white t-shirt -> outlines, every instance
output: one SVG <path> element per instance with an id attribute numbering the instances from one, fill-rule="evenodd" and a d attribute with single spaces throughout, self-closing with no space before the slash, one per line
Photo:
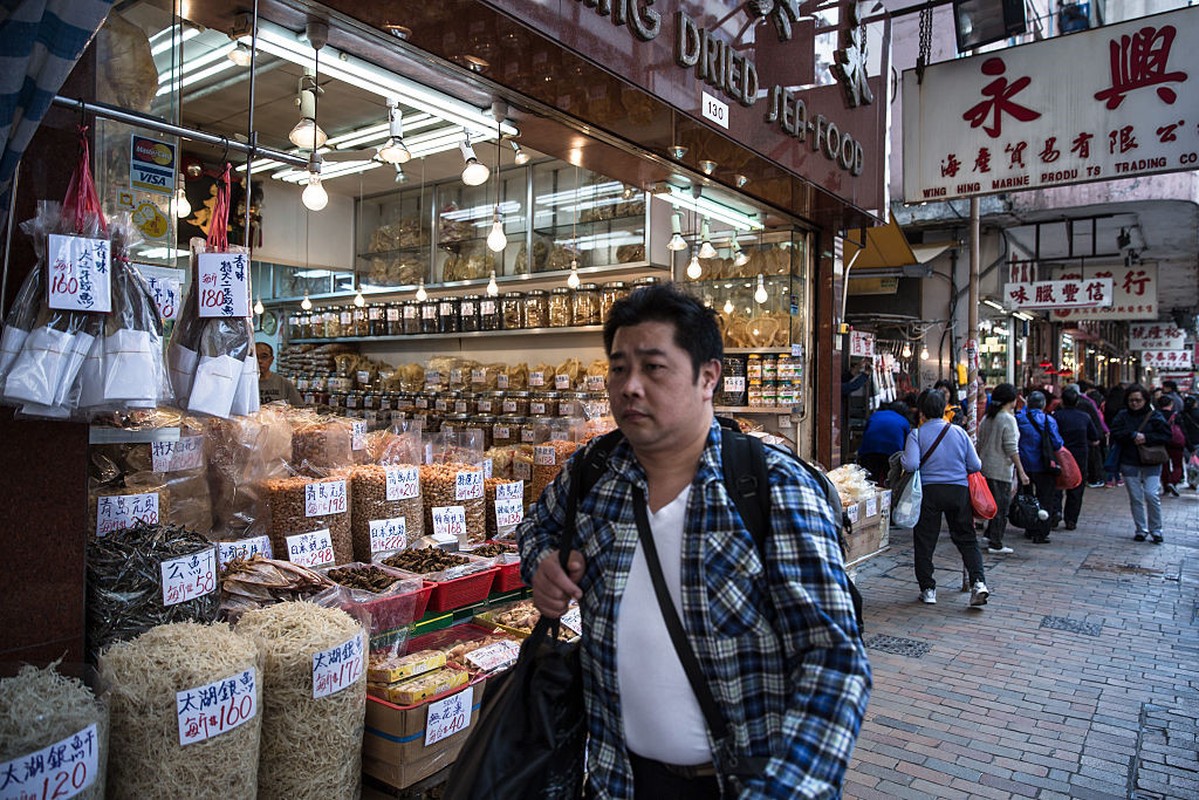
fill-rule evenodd
<path id="1" fill-rule="evenodd" d="M 638 543 L 616 620 L 616 660 L 625 735 L 628 748 L 642 757 L 678 765 L 704 764 L 712 760 L 704 717 L 672 642 L 656 597 L 642 546 Z M 677 612 L 682 618 L 681 591 L 682 544 L 684 520 L 690 492 L 689 484 L 675 499 L 655 513 L 648 512 L 649 522 L 667 586 Z"/>

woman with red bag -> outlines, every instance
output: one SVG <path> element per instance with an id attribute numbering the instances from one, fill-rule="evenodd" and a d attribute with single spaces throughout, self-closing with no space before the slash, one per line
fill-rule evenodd
<path id="1" fill-rule="evenodd" d="M 1014 553 L 1012 548 L 1004 545 L 1003 538 L 1007 525 L 1007 506 L 1011 499 L 1013 470 L 1022 485 L 1027 485 L 1030 479 L 1024 470 L 1019 453 L 1019 427 L 1013 412 L 1018 392 L 1013 384 L 1005 383 L 996 386 L 991 395 L 991 401 L 978 428 L 978 451 L 982 464 L 982 471 L 999 511 L 988 521 L 985 531 L 988 542 L 988 553 L 994 555 Z"/>
<path id="2" fill-rule="evenodd" d="M 1175 486 L 1183 480 L 1183 464 L 1186 445 L 1186 437 L 1181 426 L 1179 408 L 1175 405 L 1174 396 L 1168 393 L 1162 393 L 1156 404 L 1158 409 L 1166 420 L 1171 432 L 1171 438 L 1165 445 L 1170 458 L 1162 467 L 1161 473 L 1162 495 L 1168 493 L 1175 497 L 1180 496 Z"/>
<path id="3" fill-rule="evenodd" d="M 1062 391 L 1062 405 L 1053 414 L 1065 446 L 1075 460 L 1082 476 L 1088 473 L 1090 448 L 1098 443 L 1100 434 L 1092 419 L 1081 406 L 1079 391 L 1068 387 Z M 1055 490 L 1051 518 L 1063 518 L 1066 530 L 1074 530 L 1077 526 L 1087 482 L 1083 479 L 1075 488 Z"/>

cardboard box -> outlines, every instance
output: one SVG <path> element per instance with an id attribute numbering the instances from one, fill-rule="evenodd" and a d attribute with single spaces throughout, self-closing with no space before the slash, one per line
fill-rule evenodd
<path id="1" fill-rule="evenodd" d="M 414 706 L 397 706 L 373 696 L 368 696 L 363 751 L 363 772 L 395 788 L 405 788 L 434 774 L 454 762 L 478 719 L 486 683 L 484 678 Z M 470 721 L 466 727 L 430 745 L 425 745 L 427 721 L 430 705 L 465 691 L 471 691 Z"/>
<path id="2" fill-rule="evenodd" d="M 875 496 L 850 507 L 847 512 L 853 524 L 848 539 L 847 564 L 854 564 L 886 548 L 889 542 L 890 490 L 880 490 Z"/>

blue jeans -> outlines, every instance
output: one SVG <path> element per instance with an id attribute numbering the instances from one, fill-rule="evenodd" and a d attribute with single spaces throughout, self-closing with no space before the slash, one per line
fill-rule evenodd
<path id="1" fill-rule="evenodd" d="M 1137 534 L 1156 536 L 1162 536 L 1161 497 L 1161 465 L 1141 466 L 1122 464 L 1121 471 L 1129 497 L 1130 507 Z M 1148 507 L 1148 524 L 1146 524 L 1146 507 Z"/>

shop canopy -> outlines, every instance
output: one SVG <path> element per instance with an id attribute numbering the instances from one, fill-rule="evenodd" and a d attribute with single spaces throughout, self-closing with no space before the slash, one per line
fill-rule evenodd
<path id="1" fill-rule="evenodd" d="M 844 242 L 843 261 L 848 268 L 851 264 L 853 277 L 901 277 L 909 274 L 904 270 L 923 265 L 942 253 L 951 246 L 951 242 L 911 245 L 892 214 L 887 225 L 852 230 Z M 910 275 L 918 277 L 925 274 L 923 270 L 917 270 Z"/>

